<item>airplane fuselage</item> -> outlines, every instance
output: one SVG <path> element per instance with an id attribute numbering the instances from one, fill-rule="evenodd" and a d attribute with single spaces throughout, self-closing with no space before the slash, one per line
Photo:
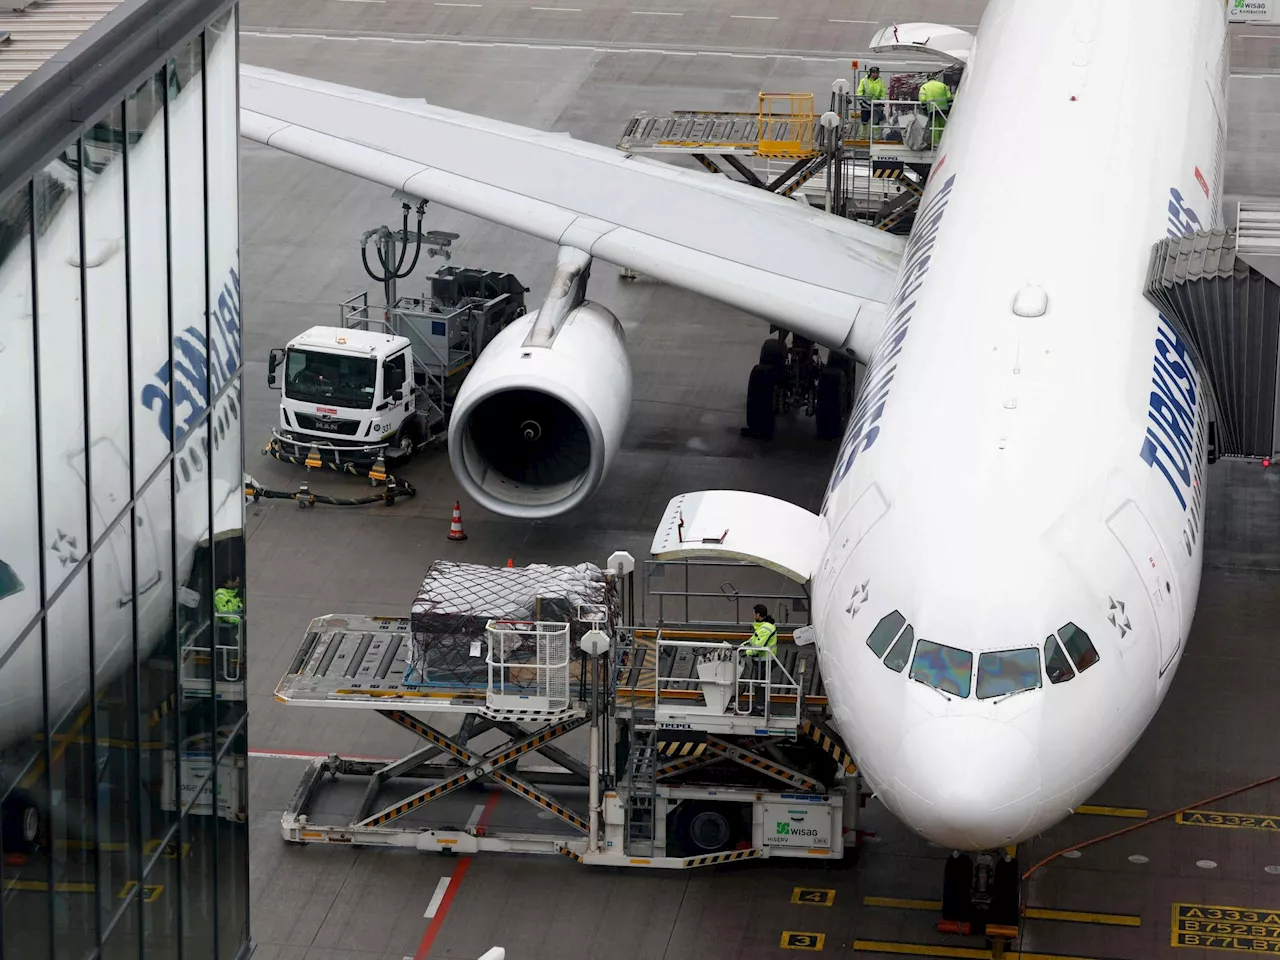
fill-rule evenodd
<path id="1" fill-rule="evenodd" d="M 830 539 L 812 581 L 821 662 L 838 725 L 876 796 L 918 833 L 951 849 L 982 850 L 1019 842 L 1062 819 L 1099 788 L 1138 740 L 1168 690 L 1186 644 L 1200 583 L 1209 396 L 1179 337 L 1142 293 L 1152 245 L 1165 235 L 1217 226 L 1226 117 L 1226 23 L 1218 0 L 1139 0 L 1053 4 L 994 0 L 986 10 L 909 243 L 885 329 L 835 464 L 822 512 L 822 529 Z M 896 612 L 913 633 L 894 652 Z"/>

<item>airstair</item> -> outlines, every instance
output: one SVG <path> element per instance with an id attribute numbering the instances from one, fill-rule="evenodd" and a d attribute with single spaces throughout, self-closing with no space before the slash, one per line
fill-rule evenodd
<path id="1" fill-rule="evenodd" d="M 1217 455 L 1244 458 L 1270 458 L 1280 451 L 1280 278 L 1280 204 L 1241 206 L 1238 230 L 1201 231 L 1164 239 L 1154 246 L 1145 292 L 1186 341 L 1197 361 L 1196 366 L 1212 387 L 1216 419 Z"/>

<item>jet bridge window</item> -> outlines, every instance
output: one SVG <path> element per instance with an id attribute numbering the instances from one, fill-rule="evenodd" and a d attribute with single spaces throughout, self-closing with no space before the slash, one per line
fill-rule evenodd
<path id="1" fill-rule="evenodd" d="M 1088 635 L 1073 623 L 1068 623 L 1059 629 L 1058 635 L 1063 645 L 1075 666 L 1077 672 L 1082 672 L 1098 662 L 1099 656 Z"/>
<path id="2" fill-rule="evenodd" d="M 977 676 L 976 696 L 980 699 L 999 697 L 1038 688 L 1042 685 L 1042 679 L 1039 652 L 1034 647 L 1007 651 L 983 653 L 979 656 Z"/>
<path id="3" fill-rule="evenodd" d="M 970 691 L 973 657 L 971 652 L 946 646 L 923 639 L 918 643 L 909 676 L 945 693 L 949 693 L 962 698 L 968 697 Z"/>
<path id="4" fill-rule="evenodd" d="M 1051 635 L 1045 641 L 1044 650 L 1046 670 L 1049 679 L 1052 684 L 1056 684 L 1070 680 L 1075 676 L 1074 672 L 1056 637 Z"/>
<path id="5" fill-rule="evenodd" d="M 24 590 L 23 583 L 9 564 L 0 559 L 0 600 Z"/>
<path id="6" fill-rule="evenodd" d="M 905 619 L 901 613 L 895 610 L 881 619 L 868 638 L 867 643 L 877 658 L 883 657 L 886 651 L 905 623 Z"/>

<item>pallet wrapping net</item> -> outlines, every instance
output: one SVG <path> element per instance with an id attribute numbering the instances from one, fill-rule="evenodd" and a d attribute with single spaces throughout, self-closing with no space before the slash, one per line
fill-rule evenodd
<path id="1" fill-rule="evenodd" d="M 558 622 L 570 624 L 571 679 L 579 680 L 582 661 L 577 641 L 592 626 L 577 619 L 580 604 L 606 606 L 609 630 L 617 620 L 617 592 L 600 568 L 587 562 L 576 566 L 531 565 L 520 568 L 501 568 L 437 560 L 429 569 L 411 610 L 411 663 L 414 680 L 421 685 L 470 688 L 485 687 L 488 681 L 486 624 L 491 620 Z M 531 634 L 506 642 L 506 663 L 537 662 L 536 644 Z M 526 684 L 531 688 L 537 683 L 536 670 L 509 669 L 506 673 L 507 686 Z"/>

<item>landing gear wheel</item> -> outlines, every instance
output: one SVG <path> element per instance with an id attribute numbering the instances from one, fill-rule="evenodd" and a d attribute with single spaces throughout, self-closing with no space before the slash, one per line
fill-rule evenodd
<path id="1" fill-rule="evenodd" d="M 821 371 L 817 387 L 815 419 L 818 439 L 829 440 L 840 438 L 843 434 L 850 411 L 850 395 L 849 380 L 846 371 L 837 367 L 828 366 Z"/>
<path id="2" fill-rule="evenodd" d="M 775 373 L 780 375 L 787 362 L 787 346 L 785 340 L 775 337 L 771 337 L 763 342 L 760 350 L 759 363 L 769 365 L 775 368 Z"/>
<path id="3" fill-rule="evenodd" d="M 966 923 L 971 921 L 972 909 L 973 859 L 967 854 L 953 854 L 947 859 L 944 874 L 942 905 L 942 916 L 944 920 Z"/>
<path id="4" fill-rule="evenodd" d="M 1020 919 L 1020 895 L 1021 885 L 1017 860 L 1000 858 L 993 867 L 992 899 L 987 919 L 989 924 L 1011 927 L 1018 927 Z"/>
<path id="5" fill-rule="evenodd" d="M 775 427 L 775 371 L 773 366 L 762 363 L 756 365 L 751 372 L 747 393 L 747 430 L 750 435 L 763 440 L 772 440 Z"/>

